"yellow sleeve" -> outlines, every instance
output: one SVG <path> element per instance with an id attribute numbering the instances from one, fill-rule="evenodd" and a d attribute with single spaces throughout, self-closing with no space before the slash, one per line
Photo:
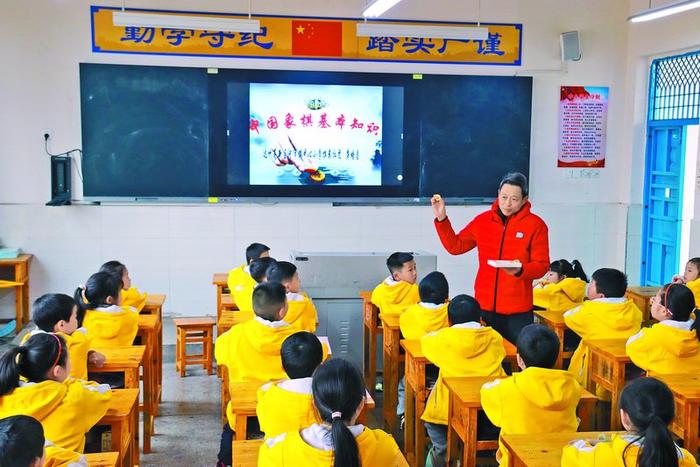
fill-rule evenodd
<path id="1" fill-rule="evenodd" d="M 644 370 L 648 370 L 650 367 L 649 357 L 650 349 L 650 344 L 648 334 L 649 330 L 643 329 L 629 338 L 626 344 L 626 352 L 634 364 L 638 367 Z"/>
<path id="2" fill-rule="evenodd" d="M 141 293 L 136 287 L 132 287 L 127 289 L 122 292 L 122 306 L 130 306 L 134 308 L 137 312 L 141 312 L 145 305 L 147 297 L 147 293 Z"/>
<path id="3" fill-rule="evenodd" d="M 582 467 L 593 466 L 595 465 L 596 449 L 586 441 L 580 440 L 564 446 L 562 452 L 561 467 Z"/>
<path id="4" fill-rule="evenodd" d="M 484 411 L 491 422 L 496 426 L 502 426 L 504 405 L 502 394 L 502 386 L 504 379 L 496 379 L 494 381 L 484 384 L 480 390 L 481 404 Z"/>
<path id="5" fill-rule="evenodd" d="M 444 347 L 438 331 L 429 333 L 421 338 L 421 347 L 424 355 L 430 362 L 439 367 L 443 366 L 443 362 L 448 358 L 447 352 L 444 351 Z"/>
<path id="6" fill-rule="evenodd" d="M 81 381 L 80 383 L 84 390 L 82 405 L 85 432 L 89 431 L 95 424 L 101 420 L 108 411 L 110 402 L 112 395 L 111 389 L 107 385 L 90 382 Z"/>
<path id="7" fill-rule="evenodd" d="M 217 337 L 214 347 L 214 354 L 217 364 L 218 365 L 227 366 L 228 354 L 228 348 L 230 344 L 231 336 L 231 331 L 233 328 L 228 331 Z"/>
<path id="8" fill-rule="evenodd" d="M 264 441 L 259 450 L 258 457 L 258 467 L 276 467 L 283 466 L 284 464 L 282 452 L 283 450 L 281 444 L 286 436 L 286 433 L 275 438 L 272 438 Z"/>
<path id="9" fill-rule="evenodd" d="M 583 338 L 585 338 L 587 328 L 587 324 L 589 320 L 587 318 L 588 314 L 585 309 L 583 305 L 582 305 L 564 313 L 564 320 L 567 327 L 574 332 Z"/>
<path id="10" fill-rule="evenodd" d="M 47 444 L 45 448 L 45 460 L 44 467 L 67 467 L 83 465 L 87 465 L 87 462 L 81 454 L 51 444 Z"/>

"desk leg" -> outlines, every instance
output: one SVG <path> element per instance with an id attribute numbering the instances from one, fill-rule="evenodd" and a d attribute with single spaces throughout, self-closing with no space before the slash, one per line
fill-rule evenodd
<path id="1" fill-rule="evenodd" d="M 416 422 L 415 405 L 415 392 L 407 377 L 405 388 L 405 413 L 404 436 L 404 449 L 410 465 L 415 466 L 417 465 L 417 456 L 415 440 L 415 426 Z M 408 366 L 408 358 L 406 358 L 406 366 Z M 406 374 L 408 374 L 408 368 L 406 368 Z"/>
<path id="2" fill-rule="evenodd" d="M 465 437 L 463 449 L 463 461 L 465 467 L 476 467 L 477 447 L 477 420 L 478 408 L 468 408 L 468 414 L 465 421 L 466 424 L 465 429 Z"/>
<path id="3" fill-rule="evenodd" d="M 246 440 L 247 432 L 247 416 L 240 414 L 235 414 L 235 440 L 237 441 L 242 440 Z"/>
<path id="4" fill-rule="evenodd" d="M 396 435 L 397 431 L 396 422 L 397 416 L 396 412 L 398 400 L 398 392 L 399 358 L 398 342 L 394 342 L 393 331 L 384 332 L 384 420 L 386 429 L 392 434 Z"/>
<path id="5" fill-rule="evenodd" d="M 447 439 L 446 464 L 448 466 L 452 465 L 453 462 L 457 456 L 458 450 L 458 445 L 457 441 L 458 437 L 453 427 L 452 421 L 454 417 L 454 405 L 452 400 L 452 396 L 450 395 L 448 414 Z M 453 463 L 456 465 L 456 462 Z"/>
<path id="6" fill-rule="evenodd" d="M 24 295 L 24 290 L 27 286 L 20 286 L 18 287 L 14 287 L 15 295 L 15 305 L 16 311 L 15 315 L 16 323 L 16 333 L 18 334 L 21 330 L 23 326 L 24 314 L 24 307 L 22 299 Z"/>
<path id="7" fill-rule="evenodd" d="M 416 463 L 416 467 L 424 467 L 425 463 L 426 434 L 421 417 L 425 409 L 426 402 L 425 395 L 425 390 L 423 390 L 421 394 L 416 395 L 415 400 L 415 441 Z"/>
<path id="8" fill-rule="evenodd" d="M 700 408 L 699 404 L 686 402 L 685 416 L 684 418 L 686 422 L 685 433 L 684 446 L 692 455 L 697 457 L 700 442 L 699 438 Z"/>
<path id="9" fill-rule="evenodd" d="M 613 383 L 613 387 L 611 393 L 611 405 L 610 430 L 615 431 L 623 429 L 621 423 L 619 411 L 619 402 L 618 400 L 622 389 L 625 383 L 625 365 L 614 364 L 613 367 L 613 373 L 612 377 Z"/>
<path id="10" fill-rule="evenodd" d="M 564 340 L 565 330 L 558 327 L 554 329 L 554 330 L 558 337 L 560 342 L 559 349 L 559 353 L 556 361 L 555 368 L 563 369 L 563 364 L 564 344 Z"/>
<path id="11" fill-rule="evenodd" d="M 124 387 L 127 389 L 139 389 L 139 367 L 135 368 L 131 368 L 124 371 L 124 376 L 125 382 Z"/>
<path id="12" fill-rule="evenodd" d="M 376 321 L 375 321 L 368 331 L 368 338 L 369 346 L 368 351 L 369 355 L 368 359 L 369 366 L 368 370 L 367 387 L 371 394 L 374 394 L 376 382 L 377 364 L 377 344 Z"/>
<path id="13" fill-rule="evenodd" d="M 146 365 L 144 365 L 143 385 L 144 387 L 143 404 L 143 424 L 144 428 L 143 445 L 143 452 L 146 454 L 151 452 L 152 420 L 153 408 L 153 384 L 154 378 L 153 355 L 155 353 L 154 344 L 154 333 L 146 333 L 147 339 Z"/>
<path id="14" fill-rule="evenodd" d="M 580 419 L 579 431 L 595 431 L 595 415 L 596 399 L 588 401 L 580 401 L 579 406 L 578 415 Z"/>

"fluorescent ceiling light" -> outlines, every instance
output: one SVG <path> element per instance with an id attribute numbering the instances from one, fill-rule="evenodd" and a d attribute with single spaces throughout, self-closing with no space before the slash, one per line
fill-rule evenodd
<path id="1" fill-rule="evenodd" d="M 401 1 L 402 0 L 375 0 L 366 6 L 362 13 L 363 17 L 379 17 L 388 10 Z"/>
<path id="2" fill-rule="evenodd" d="M 406 24 L 364 23 L 357 23 L 357 36 L 362 37 L 405 37 L 428 38 L 485 40 L 488 39 L 488 28 L 484 27 L 425 26 L 421 26 Z"/>
<path id="3" fill-rule="evenodd" d="M 700 8 L 700 0 L 686 0 L 659 7 L 647 9 L 633 15 L 628 18 L 628 21 L 633 23 L 650 21 L 679 13 L 697 8 Z"/>
<path id="4" fill-rule="evenodd" d="M 157 14 L 123 11 L 115 11 L 113 14 L 113 24 L 116 26 L 149 27 L 175 29 L 185 29 L 219 31 L 226 31 L 256 33 L 260 32 L 260 24 L 258 20 L 229 18 L 210 16 L 189 16 L 179 15 Z"/>

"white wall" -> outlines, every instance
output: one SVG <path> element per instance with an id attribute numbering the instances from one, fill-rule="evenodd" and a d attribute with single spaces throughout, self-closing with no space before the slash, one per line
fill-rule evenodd
<path id="1" fill-rule="evenodd" d="M 42 205 L 49 197 L 49 164 L 43 150 L 42 129 L 51 128 L 54 134 L 51 149 L 60 151 L 80 145 L 78 63 L 87 62 L 233 68 L 273 68 L 468 74 L 517 74 L 534 76 L 531 167 L 531 196 L 535 210 L 549 223 L 551 258 L 579 258 L 589 272 L 601 266 L 625 267 L 627 205 L 633 192 L 632 158 L 640 149 L 626 143 L 633 135 L 629 111 L 635 108 L 629 90 L 644 86 L 629 77 L 627 1 L 529 0 L 493 0 L 482 2 L 482 20 L 524 23 L 522 68 L 406 64 L 346 63 L 109 55 L 91 53 L 89 26 L 89 2 L 61 0 L 5 1 L 0 19 L 0 93 L 0 241 L 37 255 L 32 268 L 32 297 L 50 291 L 71 291 L 105 260 L 117 258 L 128 264 L 137 285 L 147 291 L 168 293 L 167 312 L 191 315 L 214 312 L 214 290 L 210 283 L 211 273 L 241 263 L 244 245 L 254 240 L 269 243 L 276 257 L 285 257 L 291 249 L 338 250 L 376 250 L 419 249 L 439 253 L 438 268 L 448 275 L 453 293 L 471 291 L 476 267 L 475 253 L 455 258 L 444 253 L 433 231 L 429 207 L 367 207 L 333 208 L 326 204 L 262 206 L 77 206 L 51 209 Z M 601 85 L 610 87 L 607 167 L 594 179 L 568 179 L 568 171 L 556 169 L 559 85 Z M 403 0 L 388 16 L 394 18 L 474 21 L 476 2 Z M 254 1 L 255 13 L 356 17 L 365 1 L 335 2 L 303 0 L 295 2 Z M 583 60 L 568 63 L 568 72 L 560 72 L 558 33 L 571 30 L 581 31 Z M 223 1 L 129 1 L 127 6 L 224 12 Z M 449 211 L 458 228 L 484 207 L 450 207 Z M 9 296 L 0 301 L 0 316 L 13 313 Z M 226 2 L 233 12 L 245 11 L 248 2 Z M 97 4 L 117 5 L 122 3 L 106 0 Z M 687 31 L 699 21 L 682 25 Z"/>

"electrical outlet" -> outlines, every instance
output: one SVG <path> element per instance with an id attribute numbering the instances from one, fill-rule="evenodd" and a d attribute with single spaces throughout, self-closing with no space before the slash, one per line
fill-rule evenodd
<path id="1" fill-rule="evenodd" d="M 52 133 L 51 129 L 46 128 L 42 130 L 42 139 L 46 140 L 47 139 L 51 139 L 52 137 Z M 47 134 L 48 136 L 48 137 L 46 136 Z"/>

